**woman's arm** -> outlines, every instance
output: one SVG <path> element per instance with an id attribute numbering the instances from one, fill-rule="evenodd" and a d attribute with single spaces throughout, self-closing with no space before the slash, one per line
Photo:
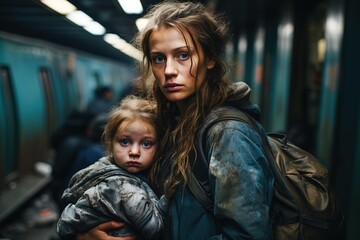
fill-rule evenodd
<path id="1" fill-rule="evenodd" d="M 214 196 L 214 214 L 218 221 L 222 226 L 224 234 L 221 239 L 271 239 L 271 223 L 269 217 L 269 213 L 273 191 L 273 178 L 263 149 L 261 143 L 261 139 L 255 131 L 250 126 L 245 123 L 234 121 L 229 121 L 224 124 L 216 125 L 210 132 L 209 141 L 207 142 L 208 156 L 210 159 L 210 182 Z"/>
<path id="2" fill-rule="evenodd" d="M 136 240 L 136 238 L 134 237 L 116 237 L 110 236 L 106 233 L 111 230 L 119 229 L 125 226 L 125 224 L 120 222 L 111 221 L 99 225 L 95 227 L 89 231 L 85 233 L 80 233 L 76 235 L 76 240 Z"/>

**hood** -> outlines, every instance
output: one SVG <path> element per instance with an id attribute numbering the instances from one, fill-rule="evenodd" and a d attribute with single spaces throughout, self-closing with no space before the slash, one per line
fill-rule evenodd
<path id="1" fill-rule="evenodd" d="M 86 168 L 76 173 L 71 179 L 68 188 L 63 192 L 62 199 L 67 203 L 73 203 L 77 201 L 83 194 L 86 190 L 98 184 L 102 181 L 111 176 L 118 175 L 129 176 L 130 174 L 123 169 L 114 164 L 110 163 L 107 158 L 108 157 L 104 157 L 100 159 L 100 160 Z"/>
<path id="2" fill-rule="evenodd" d="M 231 85 L 230 86 L 228 93 L 228 97 L 224 105 L 231 106 L 239 109 L 247 113 L 252 116 L 252 117 L 258 121 L 259 121 L 261 112 L 259 106 L 250 102 L 251 89 L 246 83 L 242 82 L 238 82 Z"/>

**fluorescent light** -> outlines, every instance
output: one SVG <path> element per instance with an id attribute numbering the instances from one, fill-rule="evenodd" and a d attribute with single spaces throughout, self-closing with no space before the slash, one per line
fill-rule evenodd
<path id="1" fill-rule="evenodd" d="M 117 34 L 108 33 L 104 35 L 104 40 L 115 48 L 127 55 L 135 59 L 140 61 L 142 57 L 142 53 L 132 45 L 124 40 L 125 39 L 120 38 Z"/>
<path id="2" fill-rule="evenodd" d="M 76 11 L 72 12 L 66 15 L 66 19 L 67 18 L 71 21 L 80 26 L 84 26 L 94 20 L 86 14 L 83 12 L 79 10 Z"/>
<path id="3" fill-rule="evenodd" d="M 112 45 L 116 43 L 119 39 L 120 41 L 120 37 L 118 35 L 110 33 L 108 33 L 104 35 L 104 40 L 108 43 Z"/>
<path id="4" fill-rule="evenodd" d="M 67 1 L 63 0 L 41 0 L 42 3 L 48 6 L 48 7 L 61 14 L 65 14 L 64 15 L 76 10 L 76 8 L 74 5 Z"/>
<path id="5" fill-rule="evenodd" d="M 113 47 L 116 48 L 127 55 L 139 61 L 142 59 L 142 52 L 137 49 L 130 44 L 123 40 L 114 44 Z"/>
<path id="6" fill-rule="evenodd" d="M 101 25 L 97 22 L 93 21 L 88 24 L 84 26 L 84 29 L 94 35 L 101 35 L 105 33 L 106 31 L 106 29 Z"/>
<path id="7" fill-rule="evenodd" d="M 141 3 L 140 0 L 118 0 L 118 1 L 125 13 L 130 14 L 139 14 L 143 12 L 143 8 Z"/>
<path id="8" fill-rule="evenodd" d="M 140 31 L 146 26 L 149 20 L 145 18 L 140 18 L 135 21 L 137 22 L 135 22 L 138 29 Z"/>

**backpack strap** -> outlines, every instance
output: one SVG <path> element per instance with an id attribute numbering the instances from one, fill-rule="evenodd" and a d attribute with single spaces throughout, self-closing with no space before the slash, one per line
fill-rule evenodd
<path id="1" fill-rule="evenodd" d="M 189 174 L 190 178 L 187 184 L 190 190 L 197 199 L 205 208 L 211 212 L 212 212 L 213 206 L 213 200 L 208 195 L 205 191 L 204 188 L 197 179 L 193 171 L 189 171 Z"/>
<path id="2" fill-rule="evenodd" d="M 274 176 L 274 183 L 275 187 L 280 194 L 281 195 L 289 199 L 294 199 L 290 191 L 287 186 L 285 181 L 280 171 L 276 165 L 272 151 L 266 135 L 260 131 L 253 118 L 244 112 L 238 109 L 231 107 L 219 107 L 210 113 L 203 125 L 199 131 L 197 136 L 198 140 L 196 148 L 197 152 L 197 157 L 196 161 L 203 167 L 199 169 L 209 169 L 209 163 L 203 149 L 204 139 L 209 129 L 214 125 L 219 122 L 232 120 L 244 122 L 248 124 L 258 133 L 262 140 L 265 151 L 269 161 L 268 162 Z M 206 209 L 212 211 L 213 207 L 213 197 L 207 193 L 206 189 L 202 183 L 197 177 L 197 173 L 192 171 L 191 170 L 188 186 L 190 190 L 194 195 L 202 204 Z"/>

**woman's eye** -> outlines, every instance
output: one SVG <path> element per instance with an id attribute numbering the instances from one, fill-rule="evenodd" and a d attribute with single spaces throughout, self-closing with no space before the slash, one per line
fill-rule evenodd
<path id="1" fill-rule="evenodd" d="M 165 58 L 163 56 L 159 55 L 155 56 L 152 57 L 152 62 L 157 63 L 161 63 L 165 61 Z"/>
<path id="2" fill-rule="evenodd" d="M 141 144 L 145 147 L 143 148 L 151 148 L 154 144 L 152 142 L 148 141 L 145 141 Z"/>
<path id="3" fill-rule="evenodd" d="M 125 146 L 129 146 L 130 145 L 130 141 L 127 139 L 120 139 L 119 141 L 120 145 Z"/>
<path id="4" fill-rule="evenodd" d="M 183 53 L 179 54 L 179 59 L 182 60 L 187 60 L 189 58 L 189 54 L 187 53 Z"/>

